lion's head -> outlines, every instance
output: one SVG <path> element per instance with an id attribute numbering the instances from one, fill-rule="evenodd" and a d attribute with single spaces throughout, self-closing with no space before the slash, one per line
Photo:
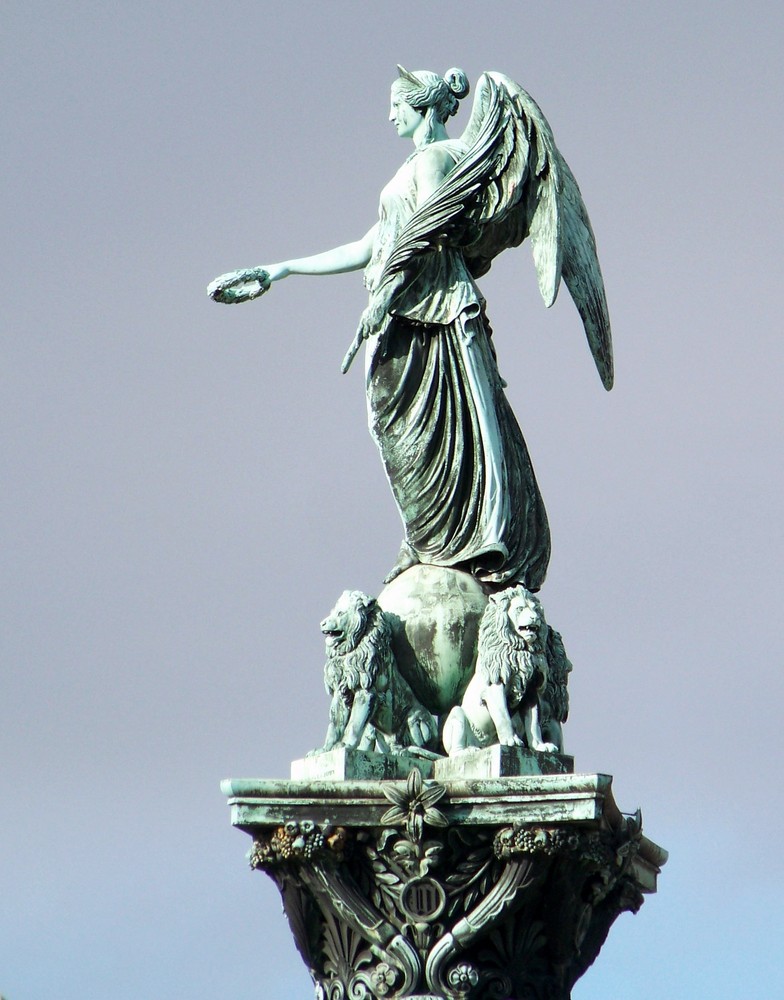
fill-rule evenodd
<path id="1" fill-rule="evenodd" d="M 339 686 L 349 690 L 355 690 L 359 687 L 368 688 L 373 684 L 380 663 L 391 656 L 391 627 L 375 599 L 359 591 L 344 591 L 329 615 L 321 624 L 321 630 L 325 637 L 327 661 L 325 672 L 325 680 L 328 690 L 333 691 Z"/>
<path id="2" fill-rule="evenodd" d="M 492 627 L 494 631 L 504 643 L 514 648 L 525 648 L 532 652 L 543 652 L 547 637 L 547 627 L 542 606 L 537 597 L 521 585 L 507 589 L 491 596 L 480 627 Z"/>
<path id="3" fill-rule="evenodd" d="M 510 634 L 510 641 L 516 645 L 518 638 L 524 647 L 532 652 L 539 652 L 543 650 L 547 634 L 547 628 L 542 607 L 538 599 L 521 585 L 503 592 L 490 599 L 494 603 L 498 604 L 502 614 L 505 613 Z"/>
<path id="4" fill-rule="evenodd" d="M 491 596 L 480 623 L 479 634 L 477 669 L 488 683 L 507 683 L 517 677 L 522 683 L 521 693 L 533 682 L 537 688 L 543 686 L 547 678 L 547 660 L 545 651 L 548 629 L 541 604 L 537 598 L 520 584 Z"/>
<path id="5" fill-rule="evenodd" d="M 367 630 L 369 618 L 376 607 L 376 600 L 361 592 L 348 590 L 343 592 L 328 617 L 321 622 L 321 630 L 325 637 L 327 650 L 330 655 L 344 655 L 354 650 Z"/>

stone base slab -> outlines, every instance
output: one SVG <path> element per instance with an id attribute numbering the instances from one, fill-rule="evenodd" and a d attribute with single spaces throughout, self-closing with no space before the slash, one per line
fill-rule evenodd
<path id="1" fill-rule="evenodd" d="M 391 755 L 345 748 L 337 748 L 319 753 L 291 762 L 291 780 L 302 780 L 325 781 L 364 780 L 390 780 L 406 778 L 412 768 L 418 769 L 424 779 L 432 777 L 434 764 L 432 756 L 422 756 L 403 752 Z"/>
<path id="2" fill-rule="evenodd" d="M 471 748 L 458 753 L 451 757 L 442 757 L 435 762 L 433 775 L 436 780 L 497 778 L 508 777 L 560 774 L 571 774 L 574 770 L 574 757 L 553 753 L 537 753 L 520 746 L 502 746 L 497 744 L 486 748 Z"/>

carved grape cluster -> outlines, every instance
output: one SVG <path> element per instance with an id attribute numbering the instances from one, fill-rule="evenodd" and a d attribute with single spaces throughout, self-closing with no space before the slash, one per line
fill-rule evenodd
<path id="1" fill-rule="evenodd" d="M 247 856 L 248 862 L 250 867 L 255 870 L 262 870 L 268 867 L 274 862 L 275 858 L 268 841 L 257 838 L 255 839 L 252 847 Z"/>
<path id="2" fill-rule="evenodd" d="M 248 856 L 250 866 L 255 869 L 267 867 L 285 862 L 300 861 L 308 862 L 321 853 L 326 851 L 337 860 L 342 860 L 347 843 L 347 832 L 344 828 L 320 827 L 310 821 L 289 821 L 273 830 L 268 837 L 257 837 Z"/>
<path id="3" fill-rule="evenodd" d="M 294 836 L 298 830 L 298 824 L 294 823 L 288 823 L 283 826 L 277 828 L 270 839 L 270 847 L 273 853 L 278 856 L 283 860 L 290 860 L 294 852 Z"/>
<path id="4" fill-rule="evenodd" d="M 599 835 L 585 839 L 581 855 L 581 861 L 587 867 L 596 870 L 606 867 L 612 860 L 613 852 L 609 846 L 600 840 Z"/>
<path id="5" fill-rule="evenodd" d="M 581 848 L 582 842 L 578 833 L 558 828 L 550 828 L 519 826 L 500 830 L 495 836 L 493 847 L 496 858 L 507 859 L 516 854 L 542 854 L 551 856 L 568 851 L 576 851 Z"/>

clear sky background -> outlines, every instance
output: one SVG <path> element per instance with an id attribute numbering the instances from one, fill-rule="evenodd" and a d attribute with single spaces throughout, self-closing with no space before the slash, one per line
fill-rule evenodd
<path id="1" fill-rule="evenodd" d="M 194 1000 L 311 996 L 311 984 L 291 941 L 272 882 L 245 866 L 249 838 L 230 828 L 221 777 L 287 777 L 289 762 L 323 740 L 327 711 L 319 621 L 346 586 L 377 593 L 396 555 L 402 530 L 366 425 L 361 366 L 342 377 L 338 368 L 365 301 L 360 275 L 288 279 L 258 302 L 227 309 L 207 301 L 206 283 L 225 270 L 313 252 L 360 237 L 374 221 L 379 190 L 410 151 L 388 122 L 388 91 L 398 61 L 413 69 L 501 70 L 523 84 L 541 105 L 580 184 L 595 227 L 615 330 L 617 386 L 604 393 L 566 289 L 550 312 L 542 308 L 527 247 L 508 253 L 482 282 L 504 374 L 548 506 L 555 549 L 542 599 L 574 662 L 567 746 L 581 771 L 611 773 L 621 809 L 642 807 L 646 834 L 672 852 L 656 897 L 619 919 L 599 960 L 574 990 L 574 999 L 743 1000 L 781 996 L 782 552 L 782 18 L 778 3 L 406 3 L 6 2 L 0 37 L 2 172 L 3 646 L 0 686 L 0 992 L 10 1000 Z M 471 101 L 451 129 L 460 135 Z"/>

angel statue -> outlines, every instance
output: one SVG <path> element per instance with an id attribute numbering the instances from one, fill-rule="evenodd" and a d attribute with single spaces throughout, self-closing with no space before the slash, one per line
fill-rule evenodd
<path id="1" fill-rule="evenodd" d="M 400 136 L 413 140 L 414 149 L 380 194 L 379 220 L 361 239 L 319 254 L 221 275 L 207 289 L 216 302 L 250 301 L 290 274 L 331 274 L 363 269 L 370 300 L 342 366 L 346 372 L 363 341 L 367 341 L 366 386 L 370 430 L 380 453 L 405 529 L 404 543 L 387 582 L 417 563 L 467 570 L 490 592 L 517 583 L 537 592 L 545 577 L 551 550 L 548 522 L 525 441 L 505 395 L 482 295 L 475 281 L 488 271 L 496 255 L 530 238 L 541 293 L 547 307 L 554 303 L 562 276 L 580 313 L 603 385 L 610 390 L 613 376 L 610 324 L 593 233 L 577 183 L 555 144 L 549 124 L 530 95 L 505 75 L 488 71 L 479 78 L 471 118 L 461 138 L 450 139 L 444 126 L 470 88 L 464 72 L 453 68 L 443 77 L 428 71 L 409 72 L 401 67 L 392 87 L 390 119 Z"/>

